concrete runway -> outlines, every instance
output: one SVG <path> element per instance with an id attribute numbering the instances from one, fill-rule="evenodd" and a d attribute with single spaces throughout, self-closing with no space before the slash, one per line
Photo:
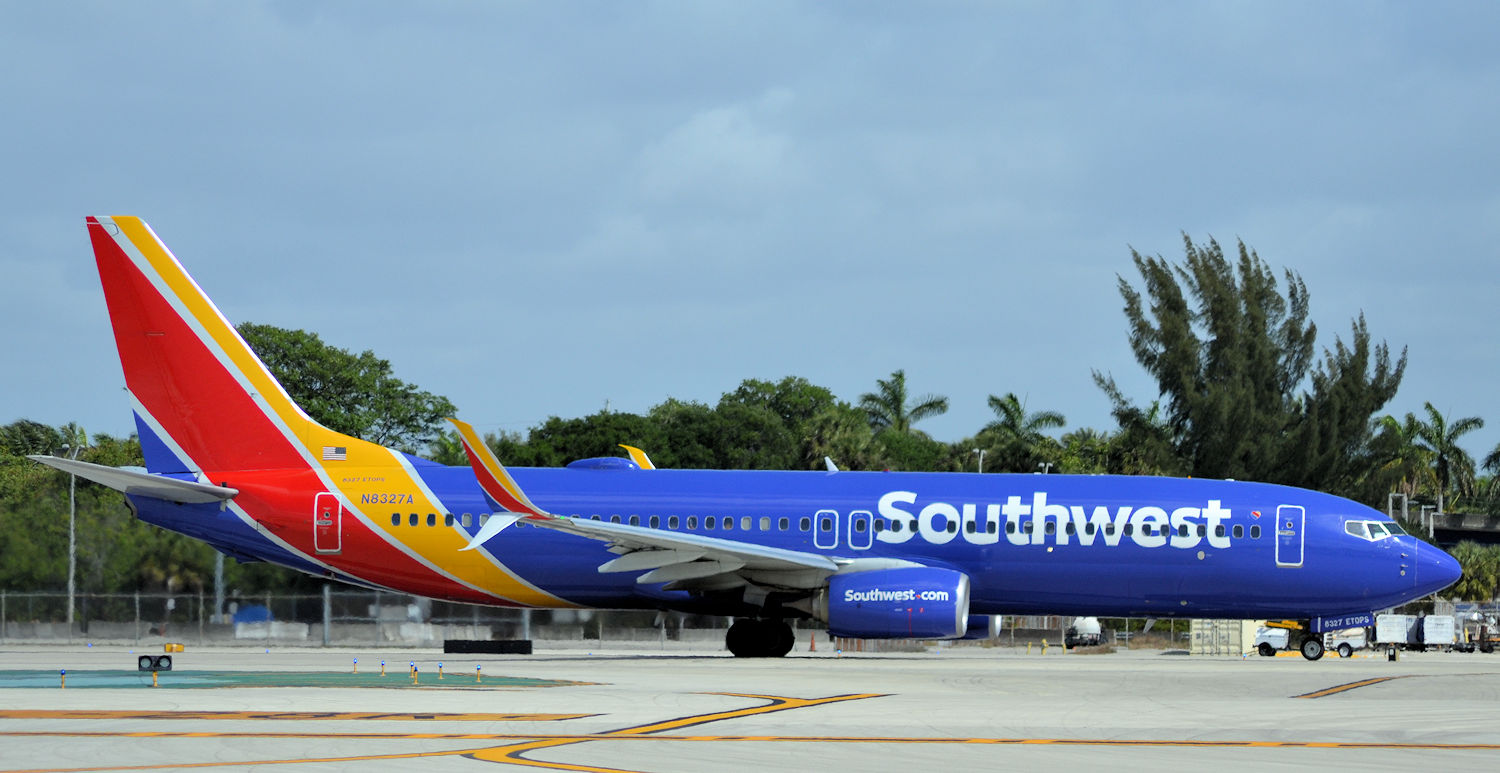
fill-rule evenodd
<path id="1" fill-rule="evenodd" d="M 267 771 L 484 771 L 499 765 L 581 771 L 902 770 L 994 768 L 1148 770 L 1192 766 L 1215 771 L 1322 766 L 1396 770 L 1492 767 L 1500 752 L 1500 656 L 1476 654 L 1407 654 L 1396 664 L 1374 656 L 1306 662 L 1299 658 L 1184 657 L 1145 650 L 1098 655 L 1027 654 L 1006 649 L 955 647 L 916 654 L 834 656 L 824 649 L 779 660 L 736 660 L 724 654 L 539 652 L 532 656 L 446 657 L 428 650 L 189 649 L 156 688 L 134 671 L 136 650 L 75 645 L 0 649 L 0 769 L 8 771 L 170 770 L 188 768 Z M 57 668 L 69 669 L 68 689 L 57 688 Z M 417 685 L 408 676 L 411 659 L 419 665 Z M 561 683 L 511 683 L 505 676 Z M 475 683 L 474 665 L 482 665 L 484 681 Z M 386 677 L 377 676 L 381 657 L 388 662 Z"/>

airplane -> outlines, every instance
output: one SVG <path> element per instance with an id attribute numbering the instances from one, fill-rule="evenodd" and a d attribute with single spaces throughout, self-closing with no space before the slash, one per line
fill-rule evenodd
<path id="1" fill-rule="evenodd" d="M 472 604 L 532 608 L 652 609 L 732 616 L 725 647 L 737 657 L 784 657 L 794 645 L 790 620 L 816 620 L 838 637 L 951 640 L 986 635 L 999 614 L 1041 614 L 1121 617 L 1283 619 L 1300 621 L 1298 648 L 1310 660 L 1323 656 L 1321 631 L 1372 624 L 1372 613 L 1438 591 L 1460 578 L 1458 562 L 1369 507 L 1325 493 L 1264 483 L 1158 477 L 843 471 L 764 471 L 656 469 L 617 457 L 578 460 L 562 468 L 505 468 L 469 425 L 457 421 L 470 465 L 447 466 L 326 429 L 297 405 L 151 228 L 136 216 L 86 218 L 146 467 L 114 468 L 54 457 L 31 458 L 121 491 L 139 519 L 196 538 L 241 561 L 270 562 L 344 583 Z"/>

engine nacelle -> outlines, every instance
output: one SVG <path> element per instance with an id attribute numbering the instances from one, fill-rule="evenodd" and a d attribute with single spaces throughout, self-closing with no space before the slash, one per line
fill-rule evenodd
<path id="1" fill-rule="evenodd" d="M 962 638 L 966 640 L 988 640 L 997 638 L 999 634 L 1000 622 L 1001 618 L 997 615 L 976 615 L 970 614 L 967 620 L 967 630 Z"/>
<path id="2" fill-rule="evenodd" d="M 968 628 L 970 592 L 970 579 L 962 572 L 934 567 L 907 567 L 840 574 L 829 577 L 829 587 L 818 600 L 816 614 L 827 622 L 829 631 L 832 635 L 859 638 L 952 639 L 962 637 Z"/>

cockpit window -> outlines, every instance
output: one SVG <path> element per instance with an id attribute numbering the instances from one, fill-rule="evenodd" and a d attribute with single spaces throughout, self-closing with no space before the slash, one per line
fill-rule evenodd
<path id="1" fill-rule="evenodd" d="M 1371 541 L 1376 541 L 1399 534 L 1405 534 L 1395 523 L 1391 522 L 1360 520 L 1351 520 L 1345 522 L 1345 531 L 1350 535 Z"/>

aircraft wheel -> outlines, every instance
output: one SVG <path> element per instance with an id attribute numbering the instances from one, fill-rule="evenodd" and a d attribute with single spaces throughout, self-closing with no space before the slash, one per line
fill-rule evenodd
<path id="1" fill-rule="evenodd" d="M 769 621 L 764 625 L 768 632 L 772 634 L 770 641 L 774 642 L 767 654 L 770 657 L 784 657 L 792 650 L 795 644 L 795 636 L 790 625 L 783 621 Z"/>
<path id="2" fill-rule="evenodd" d="M 1348 658 L 1352 656 L 1352 648 L 1350 644 L 1346 643 L 1341 643 L 1336 650 L 1341 658 Z"/>
<path id="3" fill-rule="evenodd" d="M 1270 644 L 1266 642 L 1263 642 L 1258 645 L 1258 651 L 1261 656 L 1267 657 L 1271 657 L 1275 655 L 1275 648 Z"/>
<path id="4" fill-rule="evenodd" d="M 1479 648 L 1480 652 L 1486 654 L 1490 654 L 1494 652 L 1495 648 L 1493 644 L 1488 642 L 1480 644 Z"/>
<path id="5" fill-rule="evenodd" d="M 758 621 L 746 618 L 737 620 L 732 624 L 726 633 L 726 648 L 736 657 L 754 657 L 758 655 L 760 637 L 759 632 L 760 626 Z"/>
<path id="6" fill-rule="evenodd" d="M 1300 650 L 1303 657 L 1310 661 L 1315 661 L 1320 659 L 1324 654 L 1325 649 L 1321 639 L 1314 637 L 1310 637 L 1303 640 L 1300 646 Z"/>

